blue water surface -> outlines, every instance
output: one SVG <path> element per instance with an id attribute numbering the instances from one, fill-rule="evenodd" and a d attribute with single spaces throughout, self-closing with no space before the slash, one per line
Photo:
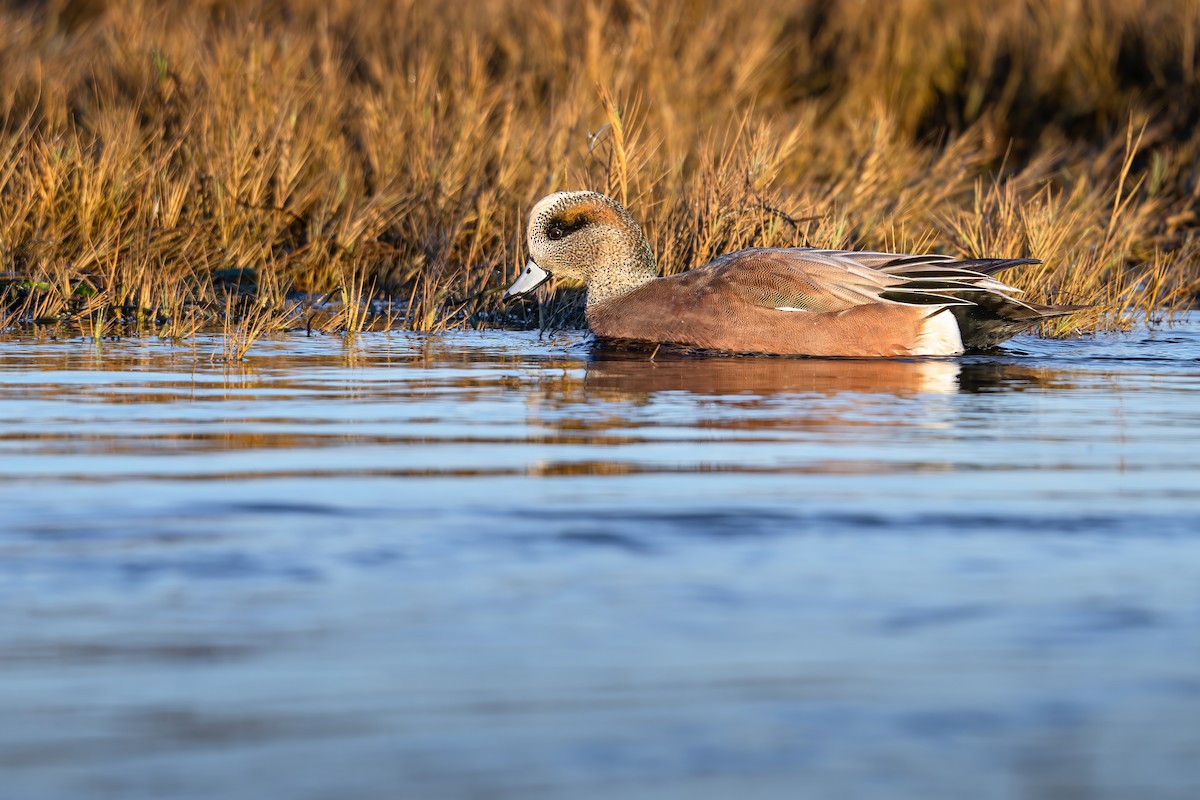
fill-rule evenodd
<path id="1" fill-rule="evenodd" d="M 220 363 L 221 342 L 0 340 L 0 769 L 6 798 L 1031 798 L 1200 798 L 1200 316 L 1155 330 L 1060 341 L 1020 337 L 999 354 L 907 361 L 691 357 L 598 351 L 584 336 L 505 332 L 282 338 L 257 342 L 243 364 Z"/>

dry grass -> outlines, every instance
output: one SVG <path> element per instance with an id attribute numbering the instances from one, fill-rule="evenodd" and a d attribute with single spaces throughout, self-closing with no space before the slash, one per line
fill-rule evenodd
<path id="1" fill-rule="evenodd" d="M 346 0 L 224 1 L 60 0 L 0 7 L 0 325 L 67 324 L 93 336 L 136 331 L 181 338 L 216 325 L 232 333 L 228 356 L 237 359 L 257 336 L 283 328 L 354 331 L 395 322 L 418 330 L 572 320 L 578 292 L 549 293 L 538 305 L 503 309 L 498 295 L 523 262 L 524 219 L 534 201 L 551 190 L 592 187 L 623 199 L 642 222 L 665 272 L 678 271 L 749 243 L 857 247 L 1044 258 L 1045 267 L 1014 279 L 1036 300 L 1097 303 L 1055 331 L 1120 327 L 1185 306 L 1200 287 L 1200 133 L 1200 5 L 1190 0 L 1002 0 L 973 4 L 904 0 L 881 7 L 867 0 L 761 0 L 750 15 L 741 3 L 712 1 L 407 0 L 362 4 Z M 296 313 L 299 292 L 326 302 Z"/>

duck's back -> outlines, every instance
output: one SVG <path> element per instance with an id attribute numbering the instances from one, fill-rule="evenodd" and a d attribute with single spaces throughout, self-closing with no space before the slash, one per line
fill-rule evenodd
<path id="1" fill-rule="evenodd" d="M 996 270 L 1039 262 L 1031 259 L 980 259 L 960 261 L 941 254 L 917 255 L 806 249 L 756 248 L 728 254 L 703 267 L 650 282 L 624 296 L 589 306 L 588 319 L 595 335 L 604 338 L 675 344 L 731 352 L 853 357 L 953 355 L 968 347 L 988 347 L 1047 318 L 1072 310 L 1027 304 L 1010 296 L 1018 291 L 989 277 Z"/>

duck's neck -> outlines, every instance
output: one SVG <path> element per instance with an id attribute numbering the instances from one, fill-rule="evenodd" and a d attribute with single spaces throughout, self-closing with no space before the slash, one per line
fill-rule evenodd
<path id="1" fill-rule="evenodd" d="M 611 269 L 601 273 L 594 273 L 590 275 L 587 283 L 586 304 L 588 308 L 625 296 L 657 278 L 658 274 L 654 254 L 643 237 L 633 249 L 635 251 L 624 259 L 624 269 Z"/>

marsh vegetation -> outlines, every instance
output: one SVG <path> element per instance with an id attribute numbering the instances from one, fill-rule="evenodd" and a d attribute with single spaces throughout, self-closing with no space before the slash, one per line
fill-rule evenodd
<path id="1" fill-rule="evenodd" d="M 754 243 L 1043 258 L 1045 265 L 1011 278 L 1039 302 L 1096 304 L 1047 332 L 1122 328 L 1190 304 L 1200 283 L 1200 132 L 1200 6 L 1188 0 L 1013 0 L 947 5 L 931 0 L 891 3 L 886 14 L 866 0 L 762 0 L 753 15 L 731 2 L 505 0 L 220 2 L 61 0 L 2 5 L 0 23 L 0 325 L 65 328 L 95 336 L 131 331 L 179 338 L 216 325 L 237 333 L 234 351 L 273 329 L 346 330 L 391 326 L 423 330 L 499 325 L 562 325 L 578 319 L 578 289 L 555 287 L 534 304 L 505 308 L 499 295 L 523 262 L 524 221 L 533 202 L 553 189 L 591 188 L 616 196 L 640 219 L 666 273 Z"/>

